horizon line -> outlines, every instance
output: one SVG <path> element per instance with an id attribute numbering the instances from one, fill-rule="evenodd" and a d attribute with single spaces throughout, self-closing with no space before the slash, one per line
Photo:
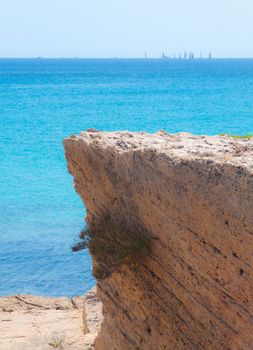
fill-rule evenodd
<path id="1" fill-rule="evenodd" d="M 133 57 L 122 57 L 118 56 L 110 57 L 91 57 L 65 56 L 67 57 L 61 56 L 52 57 L 48 56 L 31 56 L 9 57 L 1 57 L 0 55 L 0 60 L 7 59 L 35 59 L 39 60 L 44 59 L 56 59 L 60 60 L 69 59 L 93 59 L 100 60 L 98 59 L 105 60 L 105 59 L 112 60 L 124 60 L 131 59 L 152 60 L 172 60 L 185 61 L 190 60 L 188 61 L 195 60 L 204 60 L 235 59 L 253 59 L 253 55 L 252 57 L 210 57 L 212 58 L 206 57 L 183 58 L 175 57 L 167 57 L 163 58 L 162 56 L 160 57 L 139 57 L 141 56 Z"/>

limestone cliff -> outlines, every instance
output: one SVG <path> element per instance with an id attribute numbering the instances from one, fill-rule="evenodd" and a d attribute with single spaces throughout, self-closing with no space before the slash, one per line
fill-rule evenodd
<path id="1" fill-rule="evenodd" d="M 229 137 L 195 136 L 183 133 L 172 135 L 162 132 L 154 134 L 121 132 L 107 133 L 91 130 L 63 140 L 70 173 L 74 176 L 75 188 L 82 198 L 87 208 L 87 222 L 91 239 L 89 242 L 93 259 L 93 270 L 98 279 L 98 294 L 102 301 L 104 321 L 96 342 L 96 350 L 172 349 L 253 349 L 253 140 L 235 140 Z"/>

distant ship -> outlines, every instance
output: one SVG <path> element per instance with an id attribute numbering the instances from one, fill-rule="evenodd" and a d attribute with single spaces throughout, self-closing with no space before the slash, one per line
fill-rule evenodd
<path id="1" fill-rule="evenodd" d="M 191 52 L 190 51 L 189 58 L 190 59 L 194 59 L 194 54 Z"/>
<path id="2" fill-rule="evenodd" d="M 196 57 L 192 51 L 191 50 L 188 54 L 187 51 L 184 51 L 183 56 L 179 51 L 178 55 L 174 54 L 173 56 L 167 56 L 163 51 L 162 55 L 162 59 L 177 59 L 192 60 L 196 58 L 202 59 L 203 57 L 202 52 L 199 53 L 199 58 L 196 54 Z M 212 54 L 213 53 L 209 52 L 208 57 L 208 59 L 212 59 Z"/>
<path id="3" fill-rule="evenodd" d="M 171 57 L 169 57 L 163 53 L 162 54 L 162 59 L 169 59 Z"/>

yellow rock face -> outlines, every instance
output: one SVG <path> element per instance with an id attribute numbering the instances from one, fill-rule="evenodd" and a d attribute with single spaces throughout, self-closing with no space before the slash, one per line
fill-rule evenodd
<path id="1" fill-rule="evenodd" d="M 125 261 L 98 282 L 98 294 L 103 304 L 104 322 L 95 343 L 98 350 L 209 349 L 253 349 L 253 140 L 235 139 L 225 136 L 195 136 L 184 133 L 173 135 L 162 132 L 154 134 L 119 132 L 105 133 L 93 130 L 63 140 L 69 171 L 74 177 L 74 186 L 86 205 L 88 226 L 108 216 L 112 225 L 118 222 L 136 223 L 149 234 L 150 252 L 131 262 Z M 93 254 L 94 267 L 97 267 L 98 253 L 94 249 Z M 111 240 L 118 238 L 112 234 Z"/>

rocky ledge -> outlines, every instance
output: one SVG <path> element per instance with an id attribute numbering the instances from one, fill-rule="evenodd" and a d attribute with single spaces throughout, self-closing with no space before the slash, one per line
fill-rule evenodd
<path id="1" fill-rule="evenodd" d="M 227 136 L 195 136 L 183 133 L 172 135 L 162 132 L 154 134 L 122 132 L 107 133 L 90 130 L 77 136 L 71 136 L 64 140 L 65 152 L 69 171 L 73 175 L 75 188 L 82 198 L 87 208 L 87 230 L 81 237 L 90 248 L 93 260 L 93 272 L 98 280 L 98 296 L 102 299 L 104 321 L 95 343 L 97 350 L 176 349 L 253 349 L 253 143 L 252 139 L 236 140 Z"/>
<path id="2" fill-rule="evenodd" d="M 40 297 L 29 295 L 19 295 L 0 298 L 0 324 L 1 328 L 0 337 L 0 349 L 5 350 L 51 350 L 55 349 L 62 350 L 89 350 L 93 349 L 94 340 L 98 332 L 102 320 L 101 309 L 101 304 L 96 295 L 96 287 L 83 297 L 73 297 L 71 300 L 66 298 L 56 298 Z M 85 313 L 82 312 L 84 307 Z"/>

